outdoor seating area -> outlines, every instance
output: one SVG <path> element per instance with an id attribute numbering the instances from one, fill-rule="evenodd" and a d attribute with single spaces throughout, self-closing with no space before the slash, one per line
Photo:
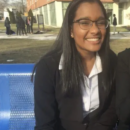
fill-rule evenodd
<path id="1" fill-rule="evenodd" d="M 130 55 L 130 0 L 34 0 L 0 0 L 0 130 L 130 130 Z"/>

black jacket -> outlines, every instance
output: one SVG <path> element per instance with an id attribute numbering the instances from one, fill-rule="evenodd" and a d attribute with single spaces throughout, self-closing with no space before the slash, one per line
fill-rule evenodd
<path id="1" fill-rule="evenodd" d="M 115 85 L 113 82 L 110 91 L 105 91 L 103 87 L 102 78 L 102 74 L 101 72 L 98 76 L 99 88 L 99 96 L 100 104 L 99 108 L 94 111 L 84 118 L 83 119 L 83 114 L 82 95 L 75 97 L 71 98 L 67 97 L 64 97 L 61 92 L 61 84 L 60 80 L 61 76 L 61 70 L 60 72 L 58 68 L 59 66 L 59 62 L 61 55 L 62 54 L 54 53 L 56 54 L 45 56 L 40 62 L 40 63 L 37 68 L 35 78 L 35 87 L 34 91 L 35 101 L 35 113 L 36 123 L 35 130 L 112 130 L 112 129 L 115 124 L 117 119 L 115 109 Z M 111 67 L 115 69 L 116 61 L 116 57 L 114 53 L 111 53 Z"/>
<path id="2" fill-rule="evenodd" d="M 117 25 L 117 21 L 116 17 L 114 17 L 113 24 L 115 27 Z"/>
<path id="3" fill-rule="evenodd" d="M 117 85 L 116 89 L 117 93 L 116 100 L 116 104 L 117 112 L 119 119 L 119 126 L 118 130 L 127 130 L 129 128 L 130 122 L 130 49 L 126 49 L 126 50 L 120 53 L 119 52 L 118 59 L 117 71 L 116 82 L 116 87 Z"/>
<path id="4" fill-rule="evenodd" d="M 10 21 L 9 20 L 5 20 L 5 24 L 4 22 L 5 26 L 6 27 L 10 27 Z"/>

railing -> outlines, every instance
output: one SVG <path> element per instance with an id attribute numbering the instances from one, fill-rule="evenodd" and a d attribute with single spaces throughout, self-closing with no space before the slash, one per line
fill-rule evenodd
<path id="1" fill-rule="evenodd" d="M 0 130 L 33 130 L 34 128 L 35 123 L 34 116 L 34 95 L 33 97 L 34 88 L 33 83 L 30 81 L 32 72 L 34 65 L 35 64 L 9 64 L 11 65 L 5 64 L 1 64 L 0 67 Z"/>

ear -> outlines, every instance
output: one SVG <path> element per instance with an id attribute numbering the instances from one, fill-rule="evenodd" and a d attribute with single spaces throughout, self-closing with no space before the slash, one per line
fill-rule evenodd
<path id="1" fill-rule="evenodd" d="M 73 31 L 73 27 L 71 25 L 71 38 L 74 38 Z"/>

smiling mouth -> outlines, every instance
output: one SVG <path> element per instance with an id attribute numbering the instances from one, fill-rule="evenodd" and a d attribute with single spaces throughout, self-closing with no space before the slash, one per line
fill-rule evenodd
<path id="1" fill-rule="evenodd" d="M 100 40 L 100 38 L 92 38 L 90 39 L 86 39 L 86 40 L 91 42 L 95 42 Z"/>

